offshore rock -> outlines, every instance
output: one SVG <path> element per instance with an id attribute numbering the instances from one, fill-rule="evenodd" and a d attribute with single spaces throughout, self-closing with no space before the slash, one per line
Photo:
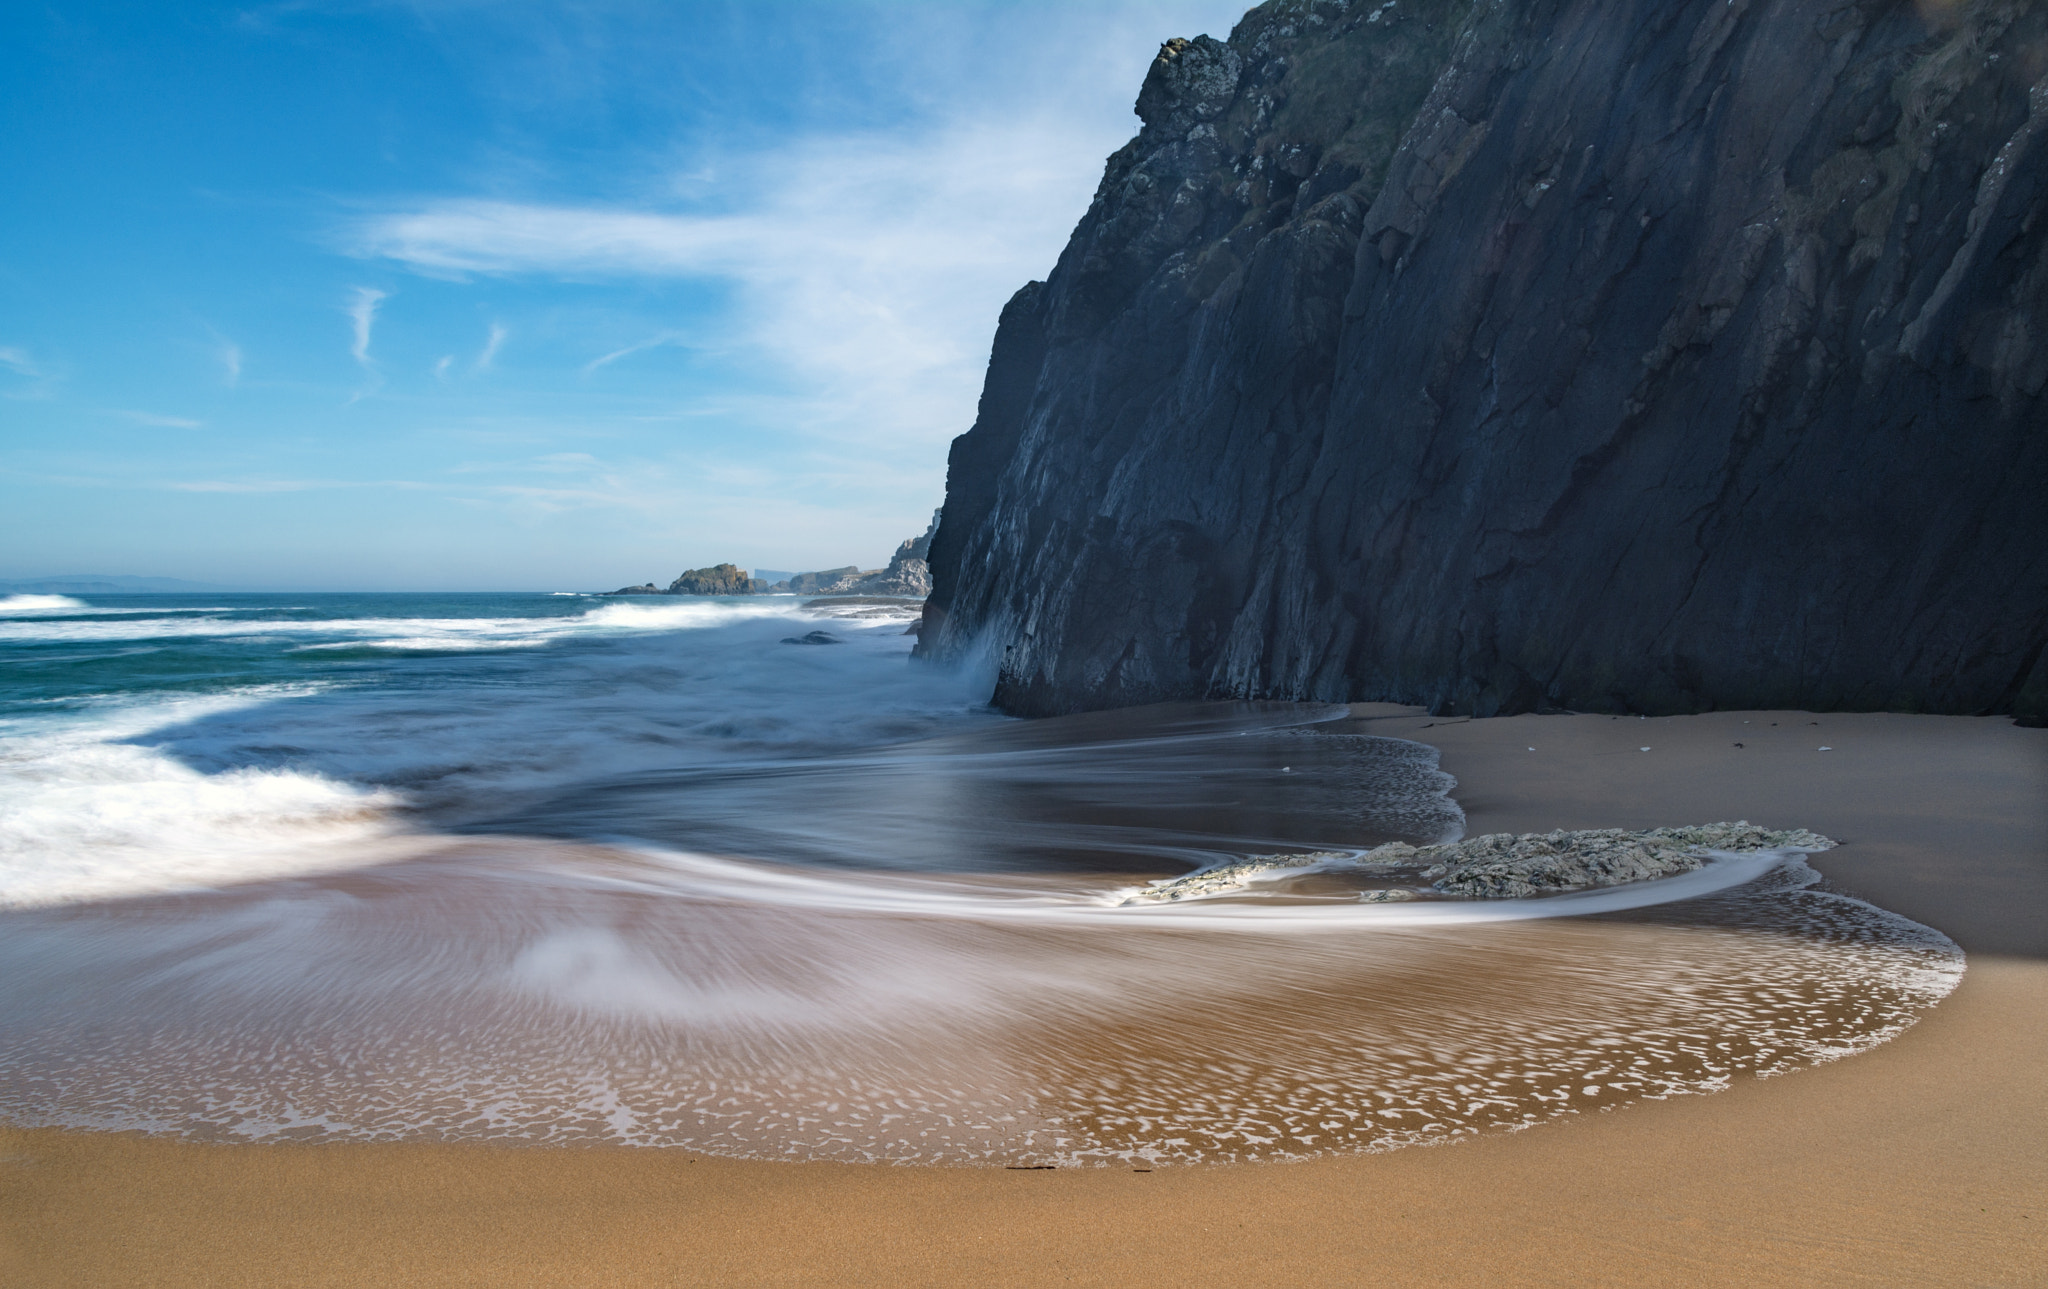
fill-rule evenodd
<path id="1" fill-rule="evenodd" d="M 975 426 L 954 443 L 920 650 L 924 656 L 993 655 L 999 704 L 1028 715 L 1205 696 L 1394 701 L 1483 715 L 1549 707 L 1655 713 L 1734 707 L 2048 713 L 2048 5 L 2010 0 L 1359 0 L 1275 0 L 1250 12 L 1228 39 L 1168 42 L 1139 92 L 1142 131 L 1110 160 L 1091 206 L 1046 281 L 1025 286 L 1002 312 Z"/>
<path id="2" fill-rule="evenodd" d="M 751 578 L 747 571 L 729 563 L 723 563 L 715 566 L 687 571 L 679 576 L 667 589 L 666 594 L 681 595 L 723 596 L 754 594 L 767 589 L 767 584 Z"/>

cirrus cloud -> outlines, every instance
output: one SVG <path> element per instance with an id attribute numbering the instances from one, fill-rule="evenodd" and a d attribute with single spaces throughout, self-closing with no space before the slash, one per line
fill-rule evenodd
<path id="1" fill-rule="evenodd" d="M 649 208 L 454 197 L 429 200 L 359 220 L 344 233 L 348 250 L 434 276 L 502 276 L 597 281 L 653 277 L 716 280 L 734 287 L 735 315 L 695 336 L 687 327 L 665 330 L 639 343 L 590 355 L 581 365 L 587 375 L 643 349 L 666 345 L 740 346 L 787 373 L 789 397 L 804 405 L 797 419 L 836 437 L 869 439 L 884 431 L 890 442 L 926 452 L 966 428 L 1000 307 L 1014 290 L 1048 270 L 1098 179 L 1102 157 L 1127 132 L 1121 122 L 1087 131 L 1096 137 L 1077 143 L 1072 120 L 968 122 L 925 134 L 813 138 L 719 169 L 724 177 L 711 196 L 745 204 L 727 209 Z"/>

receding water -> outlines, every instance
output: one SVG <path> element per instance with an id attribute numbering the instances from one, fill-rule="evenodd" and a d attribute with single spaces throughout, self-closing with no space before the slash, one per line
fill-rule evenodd
<path id="1" fill-rule="evenodd" d="M 1464 824 L 1431 748 L 1316 729 L 1337 708 L 1219 703 L 1024 724 L 985 711 L 986 677 L 910 664 L 905 610 L 750 601 L 375 596 L 1 602 L 0 806 L 0 1115 L 17 1123 L 146 1128 L 217 1138 L 327 1137 L 664 1145 L 746 1156 L 1010 1164 L 1287 1158 L 1435 1141 L 1811 1065 L 1883 1042 L 1955 985 L 1962 955 L 1938 933 L 1821 887 L 1796 853 L 1728 860 L 1665 882 L 1544 900 L 1363 905 L 1327 883 L 1274 884 L 1219 901 L 1123 906 L 1141 882 L 1252 854 L 1447 840 Z M 842 644 L 784 644 L 819 629 Z"/>

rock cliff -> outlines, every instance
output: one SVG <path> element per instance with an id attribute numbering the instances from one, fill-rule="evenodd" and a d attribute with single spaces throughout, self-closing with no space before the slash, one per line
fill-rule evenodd
<path id="1" fill-rule="evenodd" d="M 1251 11 L 1227 40 L 1170 41 L 1138 95 L 1142 131 L 1110 160 L 1092 204 L 1046 281 L 1025 286 L 1002 313 L 976 424 L 954 444 L 920 652 L 943 657 L 985 647 L 999 660 L 998 703 L 1027 714 L 1211 695 L 1400 700 L 1483 714 L 1552 706 L 1652 713 L 1746 706 L 2033 712 L 2048 708 L 2048 170 L 2048 4 L 2009 0 L 1276 0 Z"/>
<path id="2" fill-rule="evenodd" d="M 936 511 L 924 534 L 901 542 L 885 569 L 862 570 L 855 566 L 796 575 L 778 587 L 800 594 L 829 595 L 855 595 L 922 598 L 929 594 L 932 585 L 926 557 L 938 523 Z"/>
<path id="3" fill-rule="evenodd" d="M 840 568 L 794 574 L 787 582 L 784 588 L 796 594 L 812 595 L 829 593 L 843 584 L 859 579 L 864 574 L 857 564 Z"/>

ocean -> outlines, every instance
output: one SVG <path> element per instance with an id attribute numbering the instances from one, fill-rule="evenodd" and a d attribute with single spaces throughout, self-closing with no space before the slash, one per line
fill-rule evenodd
<path id="1" fill-rule="evenodd" d="M 0 899 L 9 905 L 124 895 L 308 871 L 421 829 L 474 826 L 584 785 L 803 756 L 927 735 L 991 720 L 961 685 L 935 684 L 908 668 L 905 609 L 870 619 L 832 619 L 840 646 L 783 646 L 779 640 L 827 625 L 791 600 L 645 600 L 545 594 L 101 596 L 94 600 L 22 595 L 0 601 L 0 730 L 11 748 L 0 789 L 8 811 Z"/>
<path id="2" fill-rule="evenodd" d="M 998 1164 L 1237 1161 L 1383 1149 L 1508 1128 L 1830 1060 L 1885 1040 L 1953 987 L 1963 959 L 1939 933 L 1825 888 L 1796 852 L 1721 861 L 1683 878 L 1538 900 L 1371 903 L 1326 870 L 1184 905 L 1130 902 L 1154 881 L 1247 858 L 1455 840 L 1465 818 L 1431 747 L 1328 729 L 1344 708 L 1286 702 L 1190 704 L 1025 723 L 989 709 L 990 673 L 913 662 L 903 602 L 605 598 L 574 594 L 299 594 L 0 598 L 0 1117 L 15 1123 L 160 1131 L 214 1139 L 351 1138 L 670 1146 L 752 1157 Z"/>

